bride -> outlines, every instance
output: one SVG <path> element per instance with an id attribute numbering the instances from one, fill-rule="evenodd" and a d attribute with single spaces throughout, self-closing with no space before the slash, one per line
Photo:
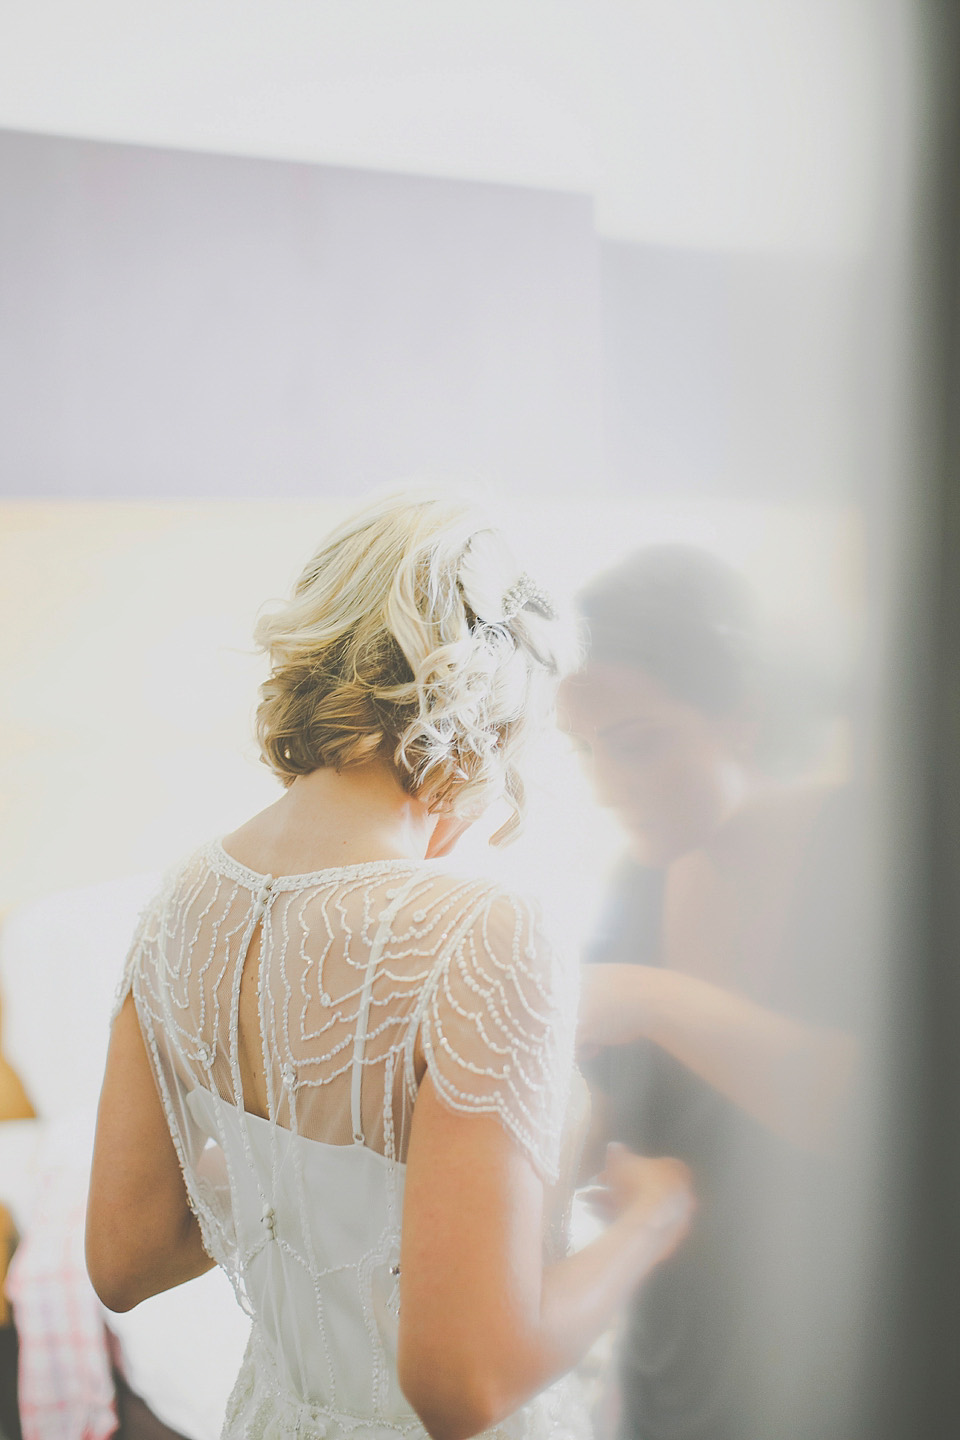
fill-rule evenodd
<path id="1" fill-rule="evenodd" d="M 221 1264 L 254 1323 L 222 1432 L 230 1440 L 378 1440 L 401 1436 L 456 1440 L 487 1430 L 509 1438 L 582 1436 L 587 1426 L 568 1373 L 647 1272 L 680 1242 L 692 1205 L 684 1166 L 610 1149 L 600 1194 L 610 1223 L 597 1240 L 569 1255 L 565 1232 L 582 1116 L 583 1085 L 572 1064 L 577 972 L 550 941 L 536 909 L 522 894 L 435 864 L 494 799 L 507 798 L 514 815 L 493 840 L 504 840 L 522 815 L 521 751 L 545 725 L 571 641 L 543 592 L 513 568 L 502 538 L 460 501 L 402 498 L 376 504 L 339 528 L 307 565 L 288 604 L 259 623 L 258 638 L 272 662 L 256 720 L 263 757 L 286 788 L 277 803 L 176 868 L 141 918 L 118 995 L 98 1118 L 87 1218 L 88 1272 L 104 1304 L 119 1311 Z"/>

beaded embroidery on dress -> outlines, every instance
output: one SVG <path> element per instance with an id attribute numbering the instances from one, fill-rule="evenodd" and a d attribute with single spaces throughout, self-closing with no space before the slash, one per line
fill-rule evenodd
<path id="1" fill-rule="evenodd" d="M 413 1057 L 417 1033 L 437 1092 L 453 1109 L 496 1114 L 550 1188 L 545 1253 L 563 1253 L 584 1091 L 572 1063 L 578 972 L 547 939 L 535 906 L 487 880 L 455 878 L 429 862 L 381 861 L 274 879 L 246 868 L 213 841 L 176 870 L 143 914 L 128 957 L 116 1009 L 130 989 L 206 1250 L 229 1275 L 239 1302 L 253 1320 L 249 1345 L 228 1406 L 222 1440 L 384 1440 L 427 1435 L 399 1388 L 395 1365 L 404 1162 L 417 1086 Z M 490 1433 L 514 1440 L 585 1440 L 590 1428 L 573 1379 L 567 1376 Z M 261 1067 L 268 1102 L 265 1116 L 245 1106 L 240 1060 Z M 258 1035 L 240 1026 L 241 997 L 256 983 Z"/>

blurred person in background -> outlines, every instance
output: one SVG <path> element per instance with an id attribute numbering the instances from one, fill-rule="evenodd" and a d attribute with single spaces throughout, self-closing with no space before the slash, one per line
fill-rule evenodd
<path id="1" fill-rule="evenodd" d="M 687 1244 L 662 1266 L 633 1304 L 622 1337 L 615 1424 L 624 1440 L 776 1440 L 818 1434 L 818 1404 L 830 1413 L 829 1285 L 842 1282 L 845 1258 L 831 1251 L 831 1208 L 842 1185 L 839 1164 L 851 1123 L 858 975 L 855 935 L 858 798 L 854 785 L 812 778 L 820 695 L 762 647 L 750 592 L 741 577 L 714 556 L 688 546 L 660 546 L 643 549 L 594 582 L 580 598 L 590 646 L 586 668 L 563 685 L 565 721 L 587 758 L 598 800 L 616 812 L 629 838 L 629 851 L 613 880 L 609 903 L 585 965 L 579 1041 L 594 1095 L 593 1144 L 614 1139 L 648 1154 L 674 1153 L 690 1165 L 699 1206 Z"/>
<path id="2" fill-rule="evenodd" d="M 514 814 L 494 839 L 506 838 L 522 812 L 521 749 L 546 726 L 572 637 L 540 589 L 516 567 L 500 535 L 458 500 L 398 498 L 364 510 L 327 539 L 303 571 L 291 600 L 261 622 L 257 635 L 272 664 L 257 717 L 262 754 L 285 788 L 277 803 L 178 866 L 142 918 L 118 999 L 100 1105 L 87 1216 L 87 1263 L 105 1305 L 120 1311 L 221 1263 L 253 1321 L 249 1345 L 228 1408 L 223 1437 L 465 1437 L 494 1426 L 503 1437 L 587 1436 L 587 1419 L 567 1374 L 641 1280 L 681 1241 L 692 1208 L 685 1166 L 612 1151 L 604 1177 L 610 1228 L 577 1254 L 567 1255 L 566 1232 L 586 1096 L 572 1063 L 578 968 L 561 960 L 530 901 L 490 881 L 448 872 L 434 864 L 491 803 L 506 797 Z"/>

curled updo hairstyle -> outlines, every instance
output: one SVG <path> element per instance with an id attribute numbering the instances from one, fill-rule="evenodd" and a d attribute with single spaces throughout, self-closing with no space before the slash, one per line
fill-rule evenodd
<path id="1" fill-rule="evenodd" d="M 577 663 L 573 632 L 536 593 L 514 612 L 502 599 L 520 577 L 504 540 L 468 503 L 443 497 L 398 497 L 380 502 L 354 516 L 332 533 L 302 571 L 289 602 L 260 619 L 254 637 L 270 659 L 270 675 L 262 687 L 255 725 L 263 759 L 285 785 L 323 766 L 341 770 L 379 756 L 389 757 L 404 788 L 436 811 L 470 816 L 502 795 L 514 813 L 492 839 L 499 844 L 517 830 L 522 817 L 525 793 L 517 765 L 526 741 L 541 730 L 549 718 L 558 680 Z"/>

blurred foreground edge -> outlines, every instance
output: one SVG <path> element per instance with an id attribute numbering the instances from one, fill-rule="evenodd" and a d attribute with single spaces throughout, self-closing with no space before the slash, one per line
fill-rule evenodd
<path id="1" fill-rule="evenodd" d="M 864 1186 L 876 1183 L 873 1265 L 862 1298 L 864 1372 L 855 1379 L 849 1434 L 864 1440 L 942 1440 L 960 1434 L 960 758 L 960 4 L 920 2 L 911 11 L 887 4 L 877 16 L 916 47 L 901 63 L 902 91 L 892 96 L 887 208 L 872 281 L 876 367 L 867 377 L 873 436 L 870 445 L 882 534 L 873 538 L 882 557 L 878 612 L 886 629 L 879 677 L 880 877 L 884 911 L 879 931 L 886 979 L 875 1026 L 871 1070 L 876 1128 Z"/>

